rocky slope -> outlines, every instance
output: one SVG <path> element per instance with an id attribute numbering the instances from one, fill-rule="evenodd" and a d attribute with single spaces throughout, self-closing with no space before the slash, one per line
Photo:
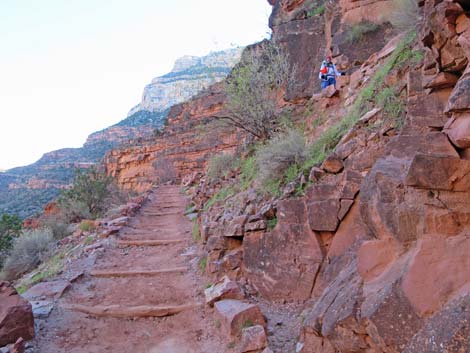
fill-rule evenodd
<path id="1" fill-rule="evenodd" d="M 200 171 L 208 154 L 185 129 L 179 144 L 179 152 L 168 157 L 180 177 L 186 175 L 199 213 L 198 222 L 207 255 L 207 270 L 216 280 L 226 275 L 244 285 L 254 301 L 262 301 L 268 321 L 269 342 L 274 351 L 304 353 L 377 352 L 467 352 L 470 348 L 470 318 L 468 212 L 469 183 L 468 70 L 470 21 L 467 1 L 420 1 L 413 26 L 418 32 L 416 40 L 392 25 L 389 16 L 396 3 L 384 0 L 332 1 L 272 0 L 273 12 L 270 21 L 274 38 L 288 49 L 292 62 L 298 69 L 296 82 L 287 88 L 282 105 L 292 108 L 293 120 L 304 123 L 310 142 L 322 141 L 323 133 L 338 125 L 354 111 L 361 113 L 321 165 L 313 167 L 309 177 L 310 187 L 302 177 L 283 189 L 281 198 L 265 198 L 252 189 L 218 198 L 217 191 L 240 183 L 237 171 L 214 183 L 187 172 L 195 166 L 194 172 Z M 152 162 L 167 153 L 159 144 L 126 151 L 114 151 L 108 158 L 108 167 L 126 187 L 148 188 L 156 178 Z M 316 95 L 318 67 L 324 55 L 332 52 L 338 65 L 350 75 L 338 81 L 339 91 L 331 90 Z M 188 112 L 190 121 L 208 122 L 217 114 L 213 108 L 200 110 L 215 98 L 212 92 L 181 106 L 179 118 Z M 303 196 L 293 196 L 298 186 L 306 188 Z M 213 144 L 220 150 L 237 148 L 236 144 L 224 146 Z M 394 92 L 380 103 L 383 92 Z M 208 199 L 220 200 L 209 208 Z M 278 303 L 293 303 L 289 309 Z"/>
<path id="2" fill-rule="evenodd" d="M 210 84 L 223 79 L 238 60 L 242 49 L 238 48 L 212 53 L 203 57 L 186 56 L 177 60 L 172 71 L 166 75 L 156 78 L 145 88 L 142 101 L 138 106 L 132 109 L 127 118 L 108 128 L 90 135 L 82 148 L 67 148 L 47 153 L 38 161 L 30 165 L 11 169 L 6 173 L 0 173 L 0 213 L 12 213 L 24 218 L 40 211 L 44 205 L 56 196 L 73 178 L 75 168 L 88 166 L 100 162 L 107 151 L 122 145 L 135 145 L 146 139 L 152 138 L 155 131 L 162 128 L 166 122 L 169 109 L 172 105 L 186 100 L 195 95 Z"/>

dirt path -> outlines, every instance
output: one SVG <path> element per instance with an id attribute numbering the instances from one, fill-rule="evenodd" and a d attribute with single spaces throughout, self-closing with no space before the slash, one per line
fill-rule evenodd
<path id="1" fill-rule="evenodd" d="M 164 186 L 157 189 L 130 224 L 119 233 L 118 237 L 103 248 L 92 265 L 87 266 L 83 277 L 74 282 L 47 319 L 39 321 L 34 345 L 36 353 L 100 353 L 104 352 L 123 353 L 217 353 L 234 352 L 227 348 L 227 341 L 222 337 L 212 310 L 203 305 L 203 291 L 205 284 L 198 271 L 197 248 L 192 240 L 190 221 L 183 215 L 187 201 L 177 186 Z M 143 241 L 172 241 L 165 245 L 150 246 L 145 242 L 133 247 L 119 241 L 134 242 Z M 166 311 L 182 311 L 174 315 L 157 317 Z"/>

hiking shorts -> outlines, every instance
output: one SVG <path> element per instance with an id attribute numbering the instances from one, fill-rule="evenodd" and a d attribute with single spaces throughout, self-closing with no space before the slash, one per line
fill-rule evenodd
<path id="1" fill-rule="evenodd" d="M 321 84 L 321 88 L 323 89 L 329 86 L 330 85 L 336 85 L 336 81 L 335 77 L 330 77 L 326 80 L 322 80 Z"/>

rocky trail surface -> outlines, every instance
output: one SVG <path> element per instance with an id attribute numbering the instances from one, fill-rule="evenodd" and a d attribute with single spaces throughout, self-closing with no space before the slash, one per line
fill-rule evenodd
<path id="1" fill-rule="evenodd" d="M 201 276 L 198 266 L 197 247 L 192 242 L 190 221 L 184 215 L 187 201 L 177 186 L 162 186 L 155 190 L 137 215 L 117 236 L 98 249 L 95 262 L 88 260 L 84 275 L 73 283 L 58 302 L 47 319 L 37 320 L 36 337 L 33 343 L 35 353 L 96 353 L 100 352 L 179 353 L 198 353 L 203 352 L 220 353 L 229 352 L 226 339 L 222 336 L 212 309 L 204 306 L 203 288 L 205 283 Z"/>

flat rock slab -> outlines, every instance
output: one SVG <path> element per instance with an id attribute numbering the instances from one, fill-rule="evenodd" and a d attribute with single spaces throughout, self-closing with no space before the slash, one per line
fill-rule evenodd
<path id="1" fill-rule="evenodd" d="M 43 319 L 48 317 L 52 311 L 55 304 L 51 301 L 31 301 L 32 309 L 34 318 L 38 318 Z"/>
<path id="2" fill-rule="evenodd" d="M 205 290 L 206 304 L 211 305 L 211 306 L 217 301 L 224 299 L 243 299 L 244 297 L 237 282 L 231 280 L 226 276 L 224 276 L 223 279 L 214 285 L 206 289 Z"/>
<path id="3" fill-rule="evenodd" d="M 220 317 L 222 324 L 229 336 L 240 336 L 242 328 L 249 326 L 258 325 L 266 326 L 266 322 L 264 317 L 261 312 L 260 308 L 256 305 L 233 299 L 225 299 L 215 303 L 216 310 Z"/>
<path id="4" fill-rule="evenodd" d="M 154 246 L 169 245 L 184 242 L 188 239 L 168 239 L 166 240 L 120 240 L 116 243 L 120 246 Z"/>
<path id="5" fill-rule="evenodd" d="M 243 328 L 242 332 L 241 347 L 241 353 L 257 351 L 262 349 L 267 346 L 267 339 L 264 327 L 260 325 L 257 325 L 249 327 Z"/>
<path id="6" fill-rule="evenodd" d="M 25 298 L 30 301 L 38 299 L 47 298 L 52 298 L 59 299 L 65 291 L 70 285 L 70 282 L 65 280 L 56 280 L 58 281 L 42 282 L 37 284 L 32 287 L 22 295 Z"/>
<path id="7" fill-rule="evenodd" d="M 193 304 L 170 306 L 153 306 L 149 305 L 137 306 L 123 306 L 119 305 L 101 306 L 90 306 L 75 304 L 68 304 L 62 305 L 62 309 L 80 312 L 94 316 L 99 317 L 131 318 L 136 317 L 161 317 L 174 315 L 183 311 L 193 309 L 201 305 L 193 302 Z"/>
<path id="8" fill-rule="evenodd" d="M 96 277 L 121 277 L 144 276 L 151 276 L 169 273 L 178 273 L 187 271 L 189 269 L 186 267 L 179 267 L 175 268 L 171 268 L 158 270 L 131 270 L 127 271 L 107 270 L 94 270 L 90 272 L 90 275 Z"/>

